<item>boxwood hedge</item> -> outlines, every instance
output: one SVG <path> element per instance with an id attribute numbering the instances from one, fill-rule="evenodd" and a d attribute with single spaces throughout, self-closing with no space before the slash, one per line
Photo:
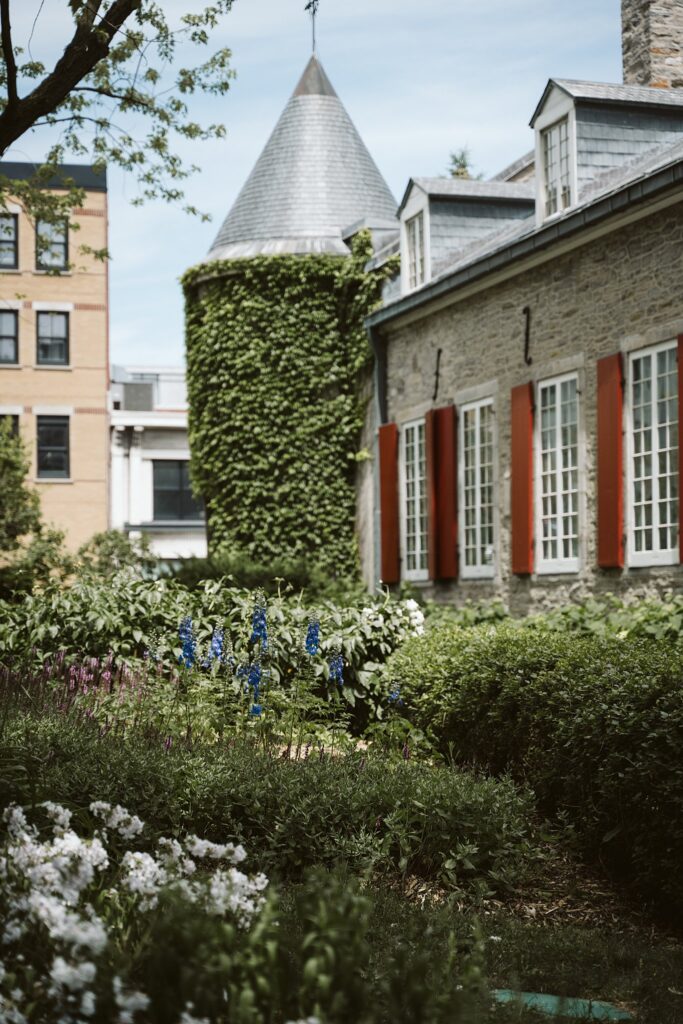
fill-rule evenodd
<path id="1" fill-rule="evenodd" d="M 683 908 L 683 880 L 679 869 L 683 861 L 683 649 L 678 645 L 644 639 L 576 636 L 503 624 L 466 630 L 442 628 L 410 640 L 391 656 L 385 669 L 392 685 L 399 683 L 407 712 L 430 735 L 440 750 L 462 762 L 476 763 L 495 773 L 507 771 L 531 783 L 544 810 L 566 812 L 587 850 L 631 875 L 652 892 Z"/>

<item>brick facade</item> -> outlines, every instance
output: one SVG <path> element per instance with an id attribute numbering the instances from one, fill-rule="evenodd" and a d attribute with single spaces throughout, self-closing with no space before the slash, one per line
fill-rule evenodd
<path id="1" fill-rule="evenodd" d="M 440 598 L 457 602 L 500 598 L 516 614 L 547 608 L 589 595 L 609 592 L 640 595 L 662 593 L 683 583 L 683 571 L 677 566 L 607 570 L 597 568 L 596 473 L 597 359 L 675 338 L 683 332 L 683 195 L 669 206 L 588 241 L 585 233 L 582 244 L 526 270 L 520 264 L 512 277 L 496 284 L 492 276 L 480 283 L 477 293 L 462 288 L 452 293 L 447 306 L 435 312 L 415 311 L 407 319 L 382 325 L 388 353 L 387 419 L 400 424 L 425 414 L 432 407 L 493 396 L 497 428 L 496 488 L 497 511 L 494 578 L 424 585 Z M 582 462 L 580 571 L 571 574 L 516 576 L 511 573 L 510 528 L 510 395 L 512 387 L 577 370 L 580 404 Z M 530 365 L 524 364 L 525 307 L 530 307 Z M 433 401 L 438 350 L 441 349 L 437 400 Z"/>
<path id="2" fill-rule="evenodd" d="M 18 415 L 20 433 L 28 445 L 31 456 L 29 478 L 39 492 L 44 522 L 65 532 L 67 545 L 74 551 L 95 533 L 108 529 L 109 430 L 107 398 L 109 382 L 108 347 L 108 264 L 80 251 L 82 245 L 97 251 L 107 246 L 107 196 L 105 190 L 86 190 L 86 208 L 74 211 L 72 221 L 80 226 L 80 231 L 69 230 L 70 268 L 64 273 L 47 273 L 36 268 L 35 226 L 19 205 L 11 201 L 9 210 L 18 216 L 18 268 L 0 270 L 0 308 L 18 310 L 18 358 L 16 364 L 0 363 L 0 414 Z M 36 453 L 37 422 L 40 415 L 69 416 L 70 473 L 68 479 L 46 479 L 38 477 Z M 39 311 L 68 311 L 69 321 L 69 356 L 67 365 L 39 365 L 36 354 L 36 319 Z"/>

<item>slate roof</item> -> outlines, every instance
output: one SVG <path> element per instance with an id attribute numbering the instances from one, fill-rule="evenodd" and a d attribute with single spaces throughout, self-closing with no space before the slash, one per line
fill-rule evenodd
<path id="1" fill-rule="evenodd" d="M 396 224 L 396 202 L 315 54 L 310 60 L 264 149 L 226 218 L 208 254 L 208 259 L 249 257 L 263 254 L 310 253 L 349 254 L 341 234 L 348 226 L 362 220 L 370 224 Z"/>
<path id="2" fill-rule="evenodd" d="M 533 183 L 519 183 L 495 180 L 487 181 L 472 179 L 444 177 L 416 177 L 409 180 L 400 208 L 404 206 L 413 185 L 417 185 L 431 197 L 436 198 L 484 199 L 514 201 L 533 201 L 535 197 L 535 188 Z"/>
<path id="3" fill-rule="evenodd" d="M 535 150 L 532 149 L 521 157 L 516 160 L 491 178 L 491 181 L 509 181 L 518 173 L 531 167 L 535 161 Z"/>
<path id="4" fill-rule="evenodd" d="M 539 226 L 533 217 L 526 218 L 463 248 L 439 264 L 432 279 L 418 290 L 387 304 L 370 316 L 368 323 L 375 325 L 399 315 L 405 310 L 428 302 L 436 293 L 441 294 L 493 269 L 499 270 L 502 266 L 563 236 L 563 224 L 567 221 L 567 230 L 574 222 L 579 230 L 595 221 L 597 212 L 607 206 L 609 213 L 622 211 L 631 200 L 637 201 L 648 195 L 648 182 L 664 181 L 656 187 L 669 188 L 683 179 L 683 141 L 657 148 L 619 168 L 609 170 L 596 178 L 582 194 L 580 202 L 569 208 L 560 216 Z"/>
<path id="5" fill-rule="evenodd" d="M 683 107 L 683 90 L 672 88 L 662 88 L 651 86 L 597 83 L 579 80 L 550 78 L 530 121 L 532 127 L 544 104 L 550 90 L 555 85 L 576 100 L 600 103 L 613 103 L 662 107 Z"/>

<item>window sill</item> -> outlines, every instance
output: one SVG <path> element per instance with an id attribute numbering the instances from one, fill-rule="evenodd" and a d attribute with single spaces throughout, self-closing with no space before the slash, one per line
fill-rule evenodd
<path id="1" fill-rule="evenodd" d="M 36 276 L 60 277 L 68 277 L 72 276 L 72 271 L 58 268 L 54 268 L 52 269 L 34 269 L 31 273 Z"/>
<path id="2" fill-rule="evenodd" d="M 552 576 L 577 574 L 580 570 L 580 566 L 578 562 L 574 562 L 569 564 L 553 564 L 539 565 L 536 570 L 536 575 L 545 577 Z"/>
<path id="3" fill-rule="evenodd" d="M 75 482 L 72 478 L 52 477 L 42 477 L 36 476 L 34 479 L 34 483 L 41 484 L 66 484 L 70 485 Z"/>
<path id="4" fill-rule="evenodd" d="M 6 268 L 0 267 L 0 274 L 17 275 L 21 275 L 22 271 L 18 268 Z"/>
<path id="5" fill-rule="evenodd" d="M 651 554 L 639 557 L 633 554 L 629 555 L 626 567 L 630 569 L 635 568 L 637 569 L 642 568 L 648 569 L 677 566 L 681 564 L 678 551 L 669 553 L 656 555 Z"/>
<path id="6" fill-rule="evenodd" d="M 23 367 L 18 363 L 0 363 L 0 370 L 21 370 Z"/>
<path id="7" fill-rule="evenodd" d="M 477 572 L 470 570 L 462 570 L 459 575 L 459 580 L 470 582 L 474 581 L 489 582 L 495 579 L 495 570 L 489 570 Z"/>
<path id="8" fill-rule="evenodd" d="M 71 371 L 73 368 L 71 364 L 34 364 L 30 367 L 35 370 L 64 371 Z"/>

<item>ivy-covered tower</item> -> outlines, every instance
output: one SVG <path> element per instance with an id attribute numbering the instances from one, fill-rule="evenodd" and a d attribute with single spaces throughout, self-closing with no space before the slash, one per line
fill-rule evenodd
<path id="1" fill-rule="evenodd" d="M 206 504 L 211 551 L 223 549 L 261 561 L 306 559 L 335 576 L 355 574 L 358 568 L 355 531 L 358 466 L 366 456 L 361 439 L 369 398 L 368 375 L 371 357 L 363 322 L 380 297 L 383 278 L 395 270 L 391 262 L 371 273 L 364 269 L 373 252 L 393 241 L 398 231 L 395 200 L 316 56 L 313 55 L 204 261 L 185 274 L 187 360 L 193 481 Z"/>

